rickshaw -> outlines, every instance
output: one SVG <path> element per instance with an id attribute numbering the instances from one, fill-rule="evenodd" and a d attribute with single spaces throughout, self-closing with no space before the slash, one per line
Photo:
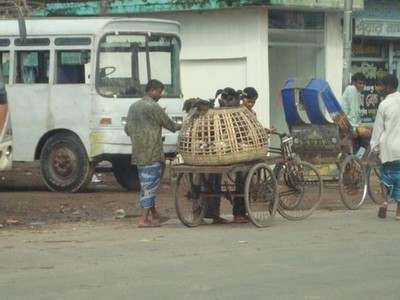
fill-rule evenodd
<path id="1" fill-rule="evenodd" d="M 357 209 L 364 203 L 368 191 L 372 199 L 378 203 L 376 192 L 377 187 L 372 185 L 368 186 L 368 178 L 377 174 L 376 166 L 365 165 L 357 155 L 359 148 L 353 137 L 353 129 L 328 83 L 320 79 L 305 79 L 295 78 L 287 81 L 281 92 L 286 122 L 290 132 L 294 139 L 293 146 L 295 151 L 302 159 L 310 162 L 322 169 L 329 170 L 333 166 L 333 172 L 325 171 L 319 171 L 324 178 L 325 186 L 331 183 L 338 183 L 341 199 L 345 206 L 350 209 Z"/>
<path id="2" fill-rule="evenodd" d="M 188 227 L 194 227 L 199 225 L 205 213 L 208 201 L 215 201 L 215 198 L 224 198 L 232 201 L 234 197 L 243 197 L 246 208 L 248 218 L 256 227 L 266 227 L 271 223 L 276 211 L 288 220 L 303 220 L 312 214 L 320 203 L 322 195 L 323 183 L 317 169 L 310 163 L 299 160 L 297 155 L 292 150 L 293 138 L 285 133 L 272 133 L 280 137 L 280 147 L 273 149 L 266 144 L 261 156 L 256 159 L 250 157 L 240 162 L 233 162 L 209 165 L 214 156 L 224 157 L 219 153 L 209 155 L 197 158 L 195 165 L 189 162 L 172 166 L 173 170 L 177 175 L 175 190 L 175 206 L 178 217 L 183 224 Z M 183 139 L 190 145 L 199 145 L 205 149 L 215 149 L 196 142 L 191 134 L 188 138 Z M 237 171 L 246 174 L 244 182 L 238 182 L 235 177 Z M 236 134 L 231 134 L 225 138 L 231 141 L 237 140 Z M 210 176 L 221 176 L 222 180 L 210 180 Z M 234 130 L 228 126 L 227 133 Z M 278 155 L 267 155 L 267 152 L 276 154 Z M 209 115 L 217 114 L 215 110 Z M 183 136 L 187 136 L 183 129 Z M 209 136 L 216 137 L 215 133 Z M 182 150 L 186 145 L 182 141 L 183 146 Z M 240 154 L 236 153 L 229 158 Z M 215 122 L 216 118 L 210 118 Z M 247 130 L 244 136 L 248 136 Z M 229 120 L 233 119 L 231 114 Z M 263 134 L 264 130 L 260 124 Z M 192 155 L 192 160 L 196 157 Z"/>

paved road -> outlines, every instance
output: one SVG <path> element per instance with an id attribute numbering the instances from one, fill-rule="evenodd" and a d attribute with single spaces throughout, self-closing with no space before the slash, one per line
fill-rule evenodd
<path id="1" fill-rule="evenodd" d="M 400 243 L 399 236 L 400 222 L 394 221 L 394 206 L 390 208 L 388 220 L 380 220 L 376 217 L 377 205 L 367 204 L 356 212 L 343 209 L 319 210 L 307 220 L 294 222 L 277 216 L 271 227 L 259 229 L 250 224 L 211 225 L 194 228 L 186 228 L 176 219 L 171 219 L 162 228 L 138 229 L 134 219 L 97 223 L 70 223 L 26 230 L 1 230 L 0 287 L 0 299 L 204 299 L 371 299 L 400 300 Z"/>

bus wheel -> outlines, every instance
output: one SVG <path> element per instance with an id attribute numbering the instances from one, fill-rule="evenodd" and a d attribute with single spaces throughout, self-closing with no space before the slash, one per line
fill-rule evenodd
<path id="1" fill-rule="evenodd" d="M 40 163 L 41 175 L 44 182 L 52 191 L 67 192 L 79 192 L 85 189 L 90 182 L 94 173 L 94 166 L 90 162 L 83 144 L 77 136 L 64 132 L 54 135 L 46 141 L 40 156 Z"/>
<path id="2" fill-rule="evenodd" d="M 127 155 L 127 156 L 122 157 L 115 159 L 112 163 L 112 167 L 113 173 L 118 183 L 124 188 L 131 191 L 140 191 L 140 183 L 139 181 L 137 167 L 131 164 L 131 157 Z"/>

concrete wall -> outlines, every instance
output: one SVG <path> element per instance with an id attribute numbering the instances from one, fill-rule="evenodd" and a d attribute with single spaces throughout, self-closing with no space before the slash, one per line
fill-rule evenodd
<path id="1" fill-rule="evenodd" d="M 325 66 L 325 80 L 329 83 L 332 90 L 337 98 L 341 96 L 342 92 L 343 59 L 343 44 L 342 29 L 341 20 L 342 14 L 333 12 L 334 13 L 326 13 L 326 26 L 325 51 L 326 55 Z"/>
<path id="2" fill-rule="evenodd" d="M 182 67 L 182 87 L 185 98 L 195 97 L 210 98 L 214 97 L 216 89 L 228 86 L 238 89 L 242 89 L 247 86 L 254 86 L 259 92 L 259 99 L 255 107 L 258 118 L 264 126 L 276 125 L 279 131 L 286 131 L 282 106 L 279 93 L 286 80 L 295 76 L 325 78 L 330 84 L 333 91 L 339 98 L 341 94 L 342 76 L 342 32 L 340 20 L 341 12 L 330 12 L 326 14 L 325 44 L 318 48 L 310 48 L 296 49 L 290 46 L 276 50 L 273 55 L 269 55 L 268 34 L 268 11 L 265 7 L 259 8 L 248 8 L 220 10 L 169 12 L 144 15 L 155 17 L 175 20 L 181 23 L 182 51 L 181 55 Z"/>
<path id="3" fill-rule="evenodd" d="M 266 9 L 237 9 L 197 12 L 192 11 L 172 13 L 162 13 L 154 16 L 180 21 L 182 30 L 182 51 L 181 55 L 182 67 L 182 87 L 185 98 L 195 97 L 210 98 L 214 97 L 216 90 L 229 86 L 239 90 L 249 86 L 255 87 L 259 93 L 259 99 L 255 107 L 258 117 L 264 126 L 269 125 L 269 86 L 268 63 L 268 15 Z"/>

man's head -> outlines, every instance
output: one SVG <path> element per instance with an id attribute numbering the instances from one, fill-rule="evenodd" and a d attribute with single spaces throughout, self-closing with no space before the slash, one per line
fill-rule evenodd
<path id="1" fill-rule="evenodd" d="M 252 108 L 255 104 L 258 97 L 258 93 L 256 89 L 252 87 L 247 87 L 243 89 L 242 93 L 242 97 L 243 105 L 247 108 L 251 110 Z"/>
<path id="2" fill-rule="evenodd" d="M 387 76 L 383 78 L 382 83 L 384 87 L 385 92 L 388 93 L 392 93 L 397 91 L 399 84 L 399 82 L 396 76 L 394 75 L 387 75 Z"/>
<path id="3" fill-rule="evenodd" d="M 355 73 L 352 77 L 351 82 L 352 80 L 352 83 L 356 88 L 358 91 L 362 92 L 364 89 L 366 81 L 366 78 L 364 74 L 360 73 Z"/>
<path id="4" fill-rule="evenodd" d="M 164 84 L 158 80 L 154 79 L 151 79 L 147 84 L 145 88 L 145 91 L 147 95 L 156 101 L 157 101 L 161 98 L 164 88 Z"/>

